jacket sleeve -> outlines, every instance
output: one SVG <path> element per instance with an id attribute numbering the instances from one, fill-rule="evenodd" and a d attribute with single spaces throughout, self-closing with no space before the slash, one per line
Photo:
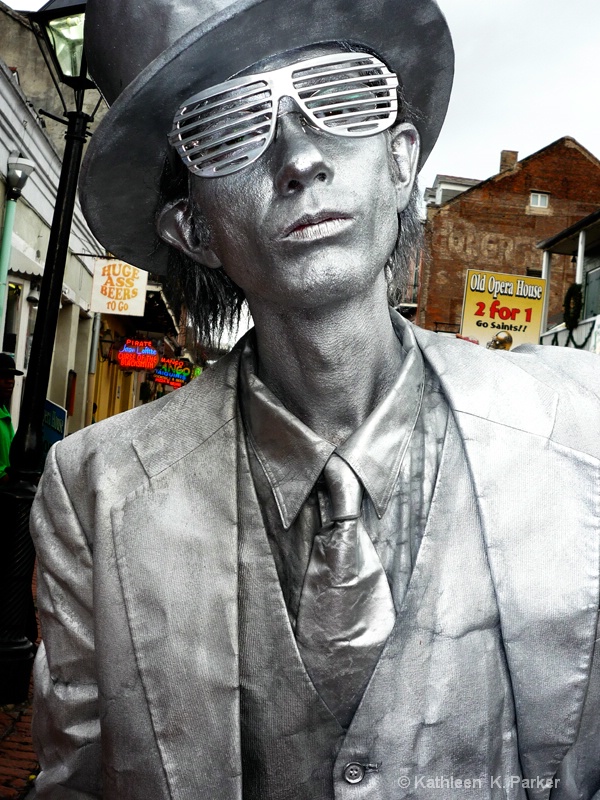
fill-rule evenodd
<path id="1" fill-rule="evenodd" d="M 36 800 L 88 800 L 102 797 L 100 729 L 98 714 L 98 693 L 95 670 L 93 620 L 92 548 L 83 531 L 62 479 L 54 447 L 48 455 L 45 471 L 32 509 L 31 529 L 38 556 L 37 597 L 43 640 L 36 657 L 34 676 L 33 738 L 42 770 L 36 781 Z"/>
<path id="2" fill-rule="evenodd" d="M 600 632 L 600 622 L 596 632 L 595 650 L 592 661 L 589 684 L 577 739 L 565 757 L 556 776 L 555 788 L 551 795 L 552 800 L 600 800 Z"/>

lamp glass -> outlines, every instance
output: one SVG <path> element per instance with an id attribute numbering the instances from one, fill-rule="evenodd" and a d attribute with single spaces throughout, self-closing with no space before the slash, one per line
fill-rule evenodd
<path id="1" fill-rule="evenodd" d="M 15 196 L 8 199 L 14 199 L 19 196 L 28 178 L 34 170 L 35 166 L 33 162 L 24 158 L 18 157 L 16 153 L 11 153 L 8 160 L 7 182 L 9 193 Z"/>
<path id="2" fill-rule="evenodd" d="M 8 183 L 10 188 L 19 192 L 23 189 L 27 179 L 28 175 L 24 170 L 18 169 L 9 169 L 7 177 Z"/>
<path id="3" fill-rule="evenodd" d="M 114 343 L 114 340 L 111 334 L 110 330 L 106 330 L 100 337 L 99 341 L 101 357 L 105 362 L 110 356 L 111 349 Z"/>
<path id="4" fill-rule="evenodd" d="M 83 50 L 85 13 L 80 13 L 48 21 L 46 25 L 46 31 L 62 73 L 66 77 L 79 77 L 81 69 Z"/>

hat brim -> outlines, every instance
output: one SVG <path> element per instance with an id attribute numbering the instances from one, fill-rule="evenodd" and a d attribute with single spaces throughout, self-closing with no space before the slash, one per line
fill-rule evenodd
<path id="1" fill-rule="evenodd" d="M 421 140 L 421 167 L 435 144 L 447 110 L 453 77 L 454 55 L 450 34 L 444 17 L 434 0 L 296 0 L 285 4 L 280 0 L 240 0 L 190 31 L 152 62 L 119 96 L 92 137 L 81 172 L 80 193 L 84 212 L 94 236 L 114 255 L 141 268 L 159 274 L 166 273 L 169 247 L 158 239 L 155 225 L 159 184 L 167 152 L 167 135 L 178 107 L 191 95 L 222 81 L 254 63 L 286 51 L 321 42 L 347 41 L 364 46 L 378 54 L 400 78 L 406 100 L 418 114 L 417 126 Z"/>

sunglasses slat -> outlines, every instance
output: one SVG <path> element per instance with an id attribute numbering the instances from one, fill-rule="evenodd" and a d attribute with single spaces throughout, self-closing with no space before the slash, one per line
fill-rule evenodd
<path id="1" fill-rule="evenodd" d="M 367 58 L 358 56 L 350 56 L 348 60 L 337 59 L 329 64 L 316 64 L 312 67 L 308 66 L 300 66 L 292 69 L 292 81 L 301 80 L 314 76 L 317 77 L 326 76 L 332 73 L 344 71 L 363 71 L 372 70 L 385 71 L 386 74 L 392 74 L 383 63 L 372 57 Z"/>
<path id="2" fill-rule="evenodd" d="M 213 177 L 218 177 L 234 173 L 257 160 L 264 150 L 260 149 L 255 152 L 253 151 L 240 157 L 236 157 L 226 162 L 220 161 L 206 168 Z"/>
<path id="3" fill-rule="evenodd" d="M 225 174 L 236 171 L 240 164 L 249 164 L 256 160 L 264 150 L 262 141 L 258 145 L 242 153 L 237 153 L 233 156 L 227 157 L 227 153 L 222 154 L 200 159 L 196 162 L 190 163 L 190 169 L 196 173 L 204 176 L 208 173 L 213 174 Z"/>
<path id="4" fill-rule="evenodd" d="M 190 132 L 185 138 L 181 137 L 177 142 L 178 146 L 186 147 L 187 144 L 194 141 L 201 141 L 205 139 L 209 139 L 228 129 L 237 128 L 239 132 L 232 132 L 228 135 L 243 135 L 249 130 L 253 130 L 254 124 L 249 124 L 255 119 L 266 116 L 265 111 L 259 111 L 252 114 L 248 114 L 244 119 L 233 120 L 219 124 L 212 125 L 212 119 L 207 121 L 201 121 L 194 126 L 190 126 Z M 207 124 L 211 124 L 211 128 L 199 132 L 194 130 L 198 125 L 203 126 Z M 262 122 L 262 126 L 270 127 L 270 118 Z"/>
<path id="5" fill-rule="evenodd" d="M 233 152 L 239 149 L 244 148 L 256 142 L 257 143 L 266 140 L 269 131 L 257 135 L 253 135 L 241 142 L 232 142 L 228 144 L 223 143 L 230 141 L 231 137 L 226 137 L 219 141 L 212 142 L 208 145 L 199 145 L 186 152 L 186 156 L 191 157 L 200 151 L 202 160 L 209 160 L 222 155 L 228 152 Z M 249 134 L 254 134 L 256 131 L 248 131 Z"/>
<path id="6" fill-rule="evenodd" d="M 203 108 L 194 114 L 194 119 L 180 126 L 179 130 L 185 132 L 188 128 L 203 125 L 210 124 L 214 121 L 217 121 L 248 110 L 258 105 L 268 105 L 268 108 L 249 113 L 264 114 L 272 114 L 272 103 L 270 97 L 264 99 L 248 101 L 234 107 L 225 109 L 216 113 L 205 114 Z"/>
<path id="7" fill-rule="evenodd" d="M 350 80 L 362 78 L 377 78 L 384 79 L 394 74 L 379 69 L 367 68 L 355 68 L 342 67 L 342 68 L 325 72 L 315 72 L 300 76 L 295 75 L 291 81 L 295 84 L 304 83 L 308 81 L 321 81 L 326 83 L 333 79 L 334 80 L 339 76 L 344 76 Z"/>
<path id="8" fill-rule="evenodd" d="M 347 128 L 348 130 L 367 125 L 378 126 L 387 119 L 387 114 L 385 117 L 377 119 L 377 114 L 371 113 L 361 115 L 357 114 L 353 115 L 341 115 L 324 120 L 326 128 L 339 127 Z"/>
<path id="9" fill-rule="evenodd" d="M 269 104 L 269 108 L 260 110 L 255 113 L 272 113 L 272 104 L 269 98 L 264 99 L 266 100 L 251 101 L 229 108 L 217 113 L 204 114 L 204 108 L 196 112 L 183 124 L 179 124 L 178 131 L 181 137 L 185 136 L 189 130 L 199 126 L 211 124 L 212 122 L 229 117 L 237 113 L 245 112 L 259 104 Z"/>
<path id="10" fill-rule="evenodd" d="M 196 137 L 196 141 L 200 142 L 204 142 L 204 146 L 209 146 L 213 142 L 219 142 L 226 141 L 233 138 L 238 139 L 262 129 L 269 130 L 272 124 L 271 119 L 266 119 L 262 121 L 256 121 L 243 127 L 240 126 L 226 125 L 212 129 L 208 132 Z"/>
<path id="11" fill-rule="evenodd" d="M 397 81 L 384 78 L 381 76 L 360 76 L 355 78 L 346 78 L 325 83 L 325 82 L 311 84 L 300 88 L 295 83 L 294 87 L 301 97 L 320 89 L 328 89 L 337 87 L 352 86 L 360 85 L 360 88 L 364 88 L 370 90 L 378 90 L 392 92 L 397 86 Z"/>
<path id="12" fill-rule="evenodd" d="M 181 109 L 176 116 L 174 120 L 175 125 L 195 114 L 208 112 L 215 108 L 219 108 L 228 103 L 236 103 L 257 94 L 269 91 L 267 86 L 263 83 L 255 82 L 248 86 L 246 90 L 235 94 L 233 90 L 228 90 L 228 92 L 220 91 L 213 96 L 221 98 L 212 102 L 203 104 L 203 100 L 206 100 L 212 97 L 210 91 L 203 92 L 190 99 Z"/>
<path id="13" fill-rule="evenodd" d="M 338 86 L 348 86 L 360 84 L 374 88 L 388 89 L 389 90 L 395 89 L 398 83 L 395 79 L 386 77 L 385 75 L 355 75 L 351 76 L 345 76 L 332 81 L 327 81 L 315 79 L 314 81 L 294 81 L 294 87 L 300 96 L 312 90 L 317 89 L 321 86 L 328 88 Z M 302 82 L 302 86 L 298 85 Z"/>
<path id="14" fill-rule="evenodd" d="M 299 63 L 246 78 L 235 78 L 199 93 L 188 100 L 176 115 L 169 138 L 190 170 L 204 177 L 214 177 L 233 173 L 256 161 L 271 143 L 276 123 L 275 116 L 279 100 L 286 94 L 296 101 L 305 117 L 321 130 L 340 136 L 356 137 L 373 135 L 390 127 L 396 117 L 398 80 L 377 57 L 360 53 L 343 53 L 316 57 Z"/>
<path id="15" fill-rule="evenodd" d="M 319 96 L 306 101 L 306 106 L 312 110 L 324 110 L 345 107 L 350 107 L 366 105 L 378 105 L 390 108 L 394 105 L 393 97 L 385 96 L 355 97 L 356 93 L 351 93 L 333 100 L 335 102 L 330 102 L 330 95 Z"/>

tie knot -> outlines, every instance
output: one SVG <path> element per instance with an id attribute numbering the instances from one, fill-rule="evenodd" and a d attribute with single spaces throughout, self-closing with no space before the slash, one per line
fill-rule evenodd
<path id="1" fill-rule="evenodd" d="M 334 453 L 330 457 L 323 471 L 325 481 L 329 495 L 331 510 L 331 519 L 335 521 L 354 519 L 360 517 L 363 492 L 362 484 L 350 466 L 340 457 Z"/>

